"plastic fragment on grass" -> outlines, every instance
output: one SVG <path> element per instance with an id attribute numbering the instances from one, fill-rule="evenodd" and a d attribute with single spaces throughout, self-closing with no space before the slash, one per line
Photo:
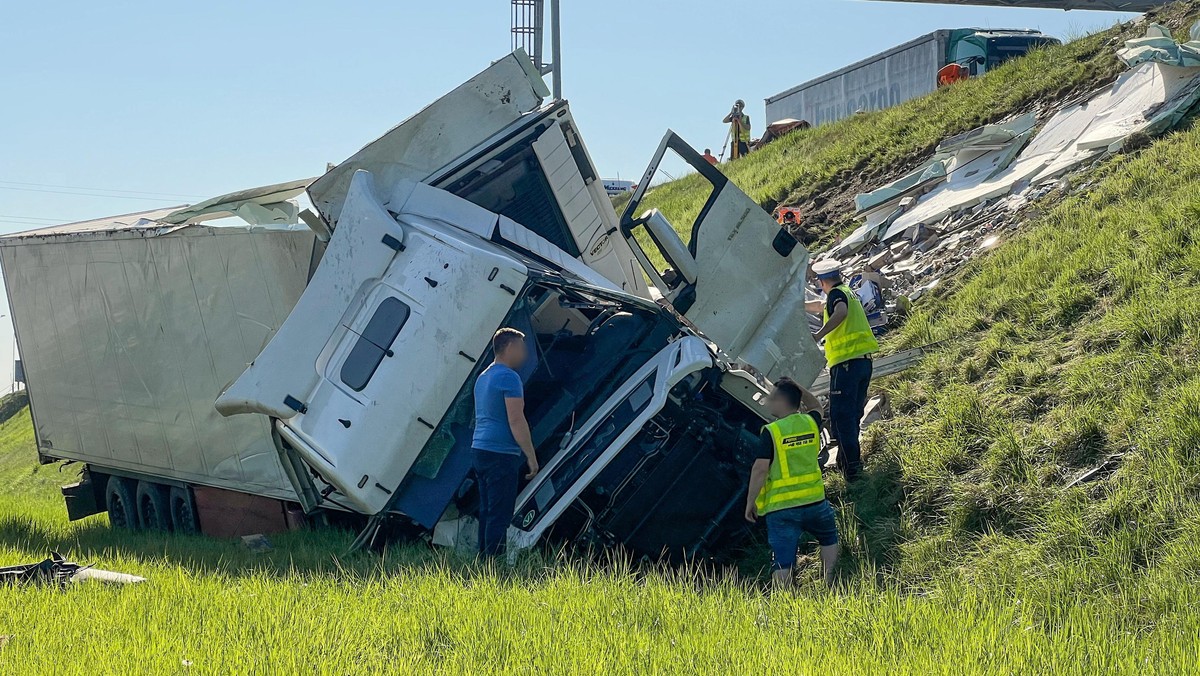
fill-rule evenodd
<path id="1" fill-rule="evenodd" d="M 1152 61 L 1164 64 L 1185 67 L 1200 67 L 1200 20 L 1191 27 L 1189 41 L 1181 43 L 1172 39 L 1169 29 L 1157 23 L 1149 25 L 1145 37 L 1125 41 L 1125 46 L 1117 51 L 1118 58 L 1129 67 Z"/>
<path id="2" fill-rule="evenodd" d="M 1083 102 L 1064 108 L 1054 115 L 1019 154 L 1009 167 L 991 176 L 984 176 L 982 172 L 960 177 L 952 173 L 945 185 L 927 195 L 912 209 L 898 218 L 883 236 L 885 242 L 916 223 L 935 223 L 952 214 L 985 201 L 1027 190 L 1031 187 L 1054 179 L 1100 156 L 1119 149 L 1125 139 L 1136 133 L 1157 134 L 1174 125 L 1185 110 L 1192 106 L 1200 93 L 1200 69 L 1180 69 L 1149 62 L 1125 73 L 1111 86 Z"/>
<path id="3" fill-rule="evenodd" d="M 257 553 L 264 553 L 272 551 L 273 547 L 269 540 L 262 534 L 254 534 L 240 537 L 243 543 L 250 551 Z"/>
<path id="4" fill-rule="evenodd" d="M 1174 127 L 1200 97 L 1200 21 L 1193 29 L 1193 41 L 1178 46 L 1162 28 L 1151 26 L 1146 42 L 1130 41 L 1129 45 L 1159 45 L 1161 53 L 1143 53 L 1113 84 L 1055 113 L 1035 135 L 1033 130 L 1036 119 L 1032 112 L 943 140 L 931 159 L 900 179 L 855 198 L 856 206 L 865 223 L 842 241 L 833 253 L 840 257 L 856 253 L 874 241 L 891 241 L 918 224 L 935 224 L 978 204 L 1013 195 L 1012 207 L 1020 207 L 1031 190 L 1107 154 L 1120 151 L 1134 135 L 1156 136 Z M 1174 47 L 1166 50 L 1163 40 Z"/>
<path id="5" fill-rule="evenodd" d="M 1116 453 L 1109 456 L 1097 466 L 1086 471 L 1065 485 L 1066 489 L 1085 483 L 1101 479 L 1113 473 L 1119 465 L 1124 456 L 1124 453 Z"/>
<path id="6" fill-rule="evenodd" d="M 1001 122 L 984 126 L 946 139 L 937 146 L 933 159 L 896 181 L 870 192 L 856 195 L 855 200 L 856 210 L 861 213 L 894 202 L 907 195 L 928 191 L 932 186 L 947 179 L 948 175 L 966 163 L 981 155 L 1022 145 L 1021 141 L 1034 127 L 1036 119 L 1031 112 Z"/>
<path id="7" fill-rule="evenodd" d="M 860 428 L 865 428 L 874 423 L 886 417 L 891 413 L 886 394 L 880 394 L 871 398 L 864 409 L 864 413 L 860 423 Z"/>
<path id="8" fill-rule="evenodd" d="M 120 584 L 131 584 L 147 581 L 143 577 L 111 571 L 97 569 L 71 562 L 56 552 L 52 552 L 50 557 L 40 562 L 4 567 L 0 567 L 0 584 L 14 585 L 29 584 L 50 585 L 64 587 L 69 584 L 91 581 Z"/>
<path id="9" fill-rule="evenodd" d="M 1192 41 L 1167 54 L 1140 59 L 1108 86 L 1048 112 L 1044 124 L 1036 128 L 1039 115 L 1033 111 L 945 139 L 937 147 L 933 156 L 898 180 L 855 197 L 856 209 L 864 224 L 816 259 L 836 259 L 850 286 L 862 294 L 868 289 L 876 314 L 868 316 L 874 333 L 886 333 L 896 317 L 907 316 L 913 304 L 935 294 L 943 279 L 949 279 L 970 260 L 1011 238 L 1022 221 L 1037 217 L 1036 202 L 1053 193 L 1068 193 L 1086 188 L 1070 177 L 1117 152 L 1133 150 L 1173 128 L 1200 102 L 1200 59 L 1190 60 L 1191 48 L 1200 57 L 1200 24 L 1192 27 Z M 1151 27 L 1147 45 L 1170 37 L 1164 29 Z M 810 322 L 820 327 L 821 316 L 810 313 Z M 814 387 L 826 386 L 819 378 Z"/>

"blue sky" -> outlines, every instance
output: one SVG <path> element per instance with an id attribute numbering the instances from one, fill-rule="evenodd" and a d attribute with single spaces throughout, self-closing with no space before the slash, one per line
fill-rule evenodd
<path id="1" fill-rule="evenodd" d="M 509 51 L 510 0 L 461 0 L 457 2 L 228 2 L 109 2 L 7 3 L 0 49 L 5 94 L 0 112 L 0 232 L 24 231 L 44 222 L 77 220 L 193 201 L 241 188 L 317 174 Z M 1130 19 L 1130 14 L 960 7 L 851 0 L 562 1 L 564 91 L 596 163 L 605 177 L 637 178 L 666 127 L 673 128 L 697 148 L 720 146 L 726 131 L 720 121 L 734 99 L 744 98 L 758 126 L 766 96 L 934 29 L 971 26 L 1035 28 L 1064 39 Z M 0 381 L 8 370 L 11 333 L 5 317 L 0 324 Z M 127 191 L 124 198 L 95 195 L 79 187 Z"/>

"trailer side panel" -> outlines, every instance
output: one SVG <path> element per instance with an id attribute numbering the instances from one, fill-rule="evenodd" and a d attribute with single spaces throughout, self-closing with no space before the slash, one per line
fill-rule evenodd
<path id="1" fill-rule="evenodd" d="M 101 232 L 54 232 L 13 236 L 0 240 L 0 256 L 26 374 L 39 450 L 44 459 L 70 459 L 101 467 L 292 500 L 295 495 L 280 467 L 267 419 L 258 417 L 221 418 L 212 406 L 220 390 L 246 368 L 291 310 L 306 284 L 314 238 L 310 231 L 192 225 L 170 230 L 129 230 Z"/>
<path id="2" fill-rule="evenodd" d="M 794 88 L 765 100 L 767 124 L 787 118 L 807 121 L 814 126 L 835 121 L 851 115 L 860 110 L 867 111 L 881 110 L 936 90 L 936 74 L 945 61 L 945 31 L 937 31 Z"/>

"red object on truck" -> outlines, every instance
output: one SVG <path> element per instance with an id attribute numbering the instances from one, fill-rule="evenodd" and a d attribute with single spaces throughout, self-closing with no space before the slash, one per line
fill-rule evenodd
<path id="1" fill-rule="evenodd" d="M 957 82 L 968 79 L 970 76 L 969 70 L 965 67 L 957 63 L 951 63 L 941 68 L 938 72 L 937 76 L 938 88 L 948 86 Z"/>

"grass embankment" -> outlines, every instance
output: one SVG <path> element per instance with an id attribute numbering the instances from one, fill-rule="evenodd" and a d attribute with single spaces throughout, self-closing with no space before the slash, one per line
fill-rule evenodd
<path id="1" fill-rule="evenodd" d="M 851 229 L 854 193 L 869 191 L 908 172 L 944 138 L 1002 119 L 1015 112 L 1031 110 L 1040 102 L 1051 102 L 1087 92 L 1113 79 L 1123 68 L 1113 55 L 1124 39 L 1143 36 L 1146 26 L 1128 24 L 1087 36 L 1064 45 L 1036 51 L 985 75 L 882 111 L 866 113 L 806 131 L 792 133 L 745 158 L 720 165 L 724 174 L 768 211 L 780 203 L 803 207 L 805 239 L 825 243 Z M 650 190 L 640 208 L 659 207 L 686 240 L 710 186 L 694 173 Z M 1150 18 L 1171 27 L 1183 36 L 1200 6 L 1198 2 L 1178 2 Z"/>
<path id="2" fill-rule="evenodd" d="M 1200 638 L 1200 289 L 1200 129 L 1164 138 L 1138 157 L 1116 160 L 1089 193 L 1064 201 L 925 305 L 895 339 L 900 346 L 946 337 L 950 343 L 917 370 L 887 383 L 898 416 L 868 433 L 866 481 L 837 496 L 846 556 L 838 594 L 821 590 L 810 567 L 800 594 L 769 596 L 732 576 L 705 583 L 684 575 L 592 569 L 530 556 L 515 570 L 501 572 L 420 548 L 396 548 L 384 555 L 340 556 L 351 536 L 335 532 L 277 535 L 273 552 L 257 556 L 229 541 L 109 532 L 102 516 L 67 525 L 55 487 L 67 479 L 52 466 L 36 467 L 27 411 L 0 426 L 0 562 L 33 561 L 55 548 L 78 560 L 149 577 L 142 586 L 0 589 L 0 634 L 13 636 L 0 651 L 0 672 L 198 673 L 480 671 L 751 673 L 809 666 L 836 673 L 1014 671 L 1177 673 L 1195 671 Z M 1069 489 L 1066 480 L 1114 451 L 1125 455 L 1114 475 Z"/>
<path id="3" fill-rule="evenodd" d="M 37 560 L 55 548 L 77 560 L 150 578 L 140 587 L 0 588 L 0 673 L 153 673 L 570 672 L 771 673 L 789 671 L 940 673 L 968 672 L 1195 673 L 1200 645 L 1200 367 L 1200 130 L 1190 128 L 1107 165 L 1087 193 L 1062 200 L 923 304 L 892 342 L 895 348 L 946 338 L 945 346 L 917 369 L 885 382 L 897 416 L 866 435 L 866 479 L 849 490 L 832 480 L 845 547 L 841 592 L 824 593 L 810 564 L 798 595 L 763 595 L 754 581 L 580 566 L 531 555 L 513 571 L 500 571 L 416 547 L 394 548 L 383 555 L 340 556 L 352 536 L 328 531 L 275 536 L 275 551 L 255 556 L 236 543 L 208 539 L 111 532 L 102 517 L 66 524 L 57 488 L 70 474 L 36 465 L 27 411 L 0 426 L 0 564 Z M 1112 475 L 1068 489 L 1068 480 L 1115 452 L 1125 454 Z"/>
<path id="4" fill-rule="evenodd" d="M 803 594 L 769 596 L 731 578 L 704 583 L 686 575 L 593 569 L 527 557 L 514 571 L 499 571 L 416 548 L 397 548 L 383 556 L 338 557 L 351 536 L 332 532 L 277 535 L 273 552 L 256 556 L 235 543 L 207 539 L 113 532 L 99 516 L 74 525 L 65 523 L 56 488 L 63 478 L 55 468 L 34 466 L 28 412 L 0 426 L 0 479 L 7 487 L 0 500 L 0 562 L 35 561 L 53 547 L 84 561 L 149 577 L 148 583 L 127 587 L 84 586 L 63 590 L 29 587 L 0 590 L 0 673 L 137 674 L 193 673 L 648 673 L 771 673 L 817 665 L 833 673 L 962 673 L 955 664 L 993 673 L 1030 669 L 1088 673 L 1121 668 L 1132 673 L 1146 664 L 1192 666 L 1195 644 L 1178 640 L 1200 630 L 1192 616 L 1176 614 L 1191 586 L 1147 599 L 1139 596 L 1144 588 L 1126 583 L 1088 601 L 1066 593 L 1045 598 L 1046 586 L 1014 577 L 969 581 L 958 575 L 943 575 L 921 595 L 878 582 L 868 567 L 845 571 L 847 592 L 828 594 L 812 584 Z M 1120 589 L 1149 610 L 1154 599 L 1166 610 L 1151 619 L 1111 606 Z"/>

